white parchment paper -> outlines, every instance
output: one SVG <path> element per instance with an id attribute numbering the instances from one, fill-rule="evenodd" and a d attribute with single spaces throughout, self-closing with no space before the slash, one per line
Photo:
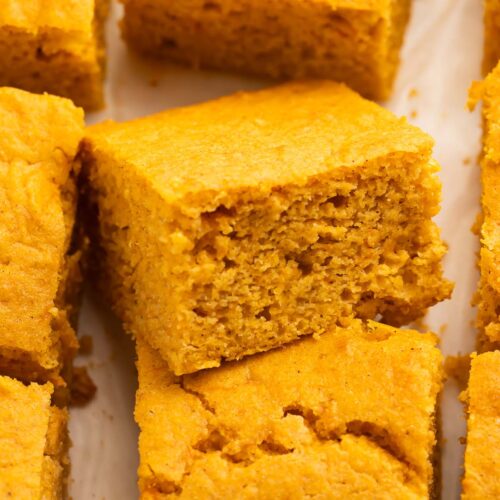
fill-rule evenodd
<path id="1" fill-rule="evenodd" d="M 468 87 L 474 78 L 478 80 L 482 48 L 482 2 L 478 0 L 414 0 L 414 10 L 402 55 L 403 59 L 393 98 L 385 105 L 399 115 L 404 115 L 436 139 L 435 156 L 442 166 L 443 198 L 442 211 L 437 219 L 450 249 L 445 265 L 447 276 L 457 283 L 452 299 L 433 308 L 426 321 L 430 328 L 441 334 L 444 354 L 466 353 L 473 349 L 475 333 L 472 323 L 475 313 L 470 304 L 478 278 L 475 266 L 478 239 L 469 230 L 479 211 L 479 179 L 477 161 L 480 145 L 480 118 L 478 112 L 469 113 L 465 108 Z M 77 364 L 87 364 L 98 387 L 97 397 L 86 408 L 72 409 L 70 429 L 73 445 L 71 452 L 72 467 L 70 494 L 74 500 L 100 499 L 125 500 L 137 498 L 136 469 L 138 464 L 137 441 L 138 431 L 133 419 L 134 394 L 136 389 L 133 345 L 107 311 L 100 298 L 87 293 L 80 322 L 80 334 L 93 335 L 95 348 L 90 356 L 78 358 Z M 120 8 L 115 5 L 108 26 L 109 61 L 107 87 L 107 110 L 87 117 L 90 124 L 106 118 L 122 121 L 173 107 L 195 103 L 243 89 L 259 88 L 269 82 L 213 72 L 197 72 L 168 65 L 153 65 L 130 56 L 120 38 L 117 22 L 121 15 Z M 457 400 L 458 390 L 454 382 L 448 382 L 443 399 L 444 442 L 443 453 L 443 496 L 445 500 L 459 498 L 463 448 L 458 439 L 465 434 L 464 410 Z"/>

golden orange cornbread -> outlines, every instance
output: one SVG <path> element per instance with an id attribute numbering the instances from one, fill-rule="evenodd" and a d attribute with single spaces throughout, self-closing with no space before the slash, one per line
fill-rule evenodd
<path id="1" fill-rule="evenodd" d="M 104 48 L 104 22 L 107 15 L 109 0 L 1 0 L 0 9 L 0 85 L 16 87 L 29 91 L 39 93 L 46 92 L 70 98 L 78 105 L 90 110 L 100 109 L 103 105 L 103 90 L 102 85 L 105 55 Z"/>
<path id="2" fill-rule="evenodd" d="M 462 500 L 480 500 L 500 498 L 500 351 L 496 351 L 473 356 L 468 389 L 462 396 L 466 403 L 468 416 L 467 427 L 467 445 L 465 455 L 465 470 L 462 496 Z"/>
<path id="3" fill-rule="evenodd" d="M 52 381 L 57 388 L 65 386 L 62 377 L 74 354 L 77 344 L 69 319 L 73 311 L 69 298 L 73 295 L 76 283 L 79 252 L 72 244 L 77 192 L 75 181 L 79 165 L 73 161 L 83 134 L 83 112 L 66 99 L 52 96 L 31 94 L 17 89 L 0 88 L 0 373 L 30 381 Z"/>
<path id="4" fill-rule="evenodd" d="M 481 276 L 478 290 L 475 301 L 478 307 L 477 325 L 479 329 L 478 348 L 481 351 L 500 347 L 500 201 L 500 64 L 485 80 L 474 89 L 475 97 L 483 99 L 483 151 L 481 160 L 482 204 L 482 223 L 480 231 L 481 244 L 479 264 Z"/>
<path id="5" fill-rule="evenodd" d="M 122 24 L 124 39 L 135 49 L 145 54 L 202 67 L 231 70 L 282 79 L 311 77 L 332 79 L 342 81 L 369 98 L 384 99 L 389 96 L 399 62 L 399 51 L 410 14 L 411 0 L 268 0 L 264 2 L 257 0 L 121 0 L 125 8 L 125 15 Z"/>
<path id="6" fill-rule="evenodd" d="M 141 339 L 137 340 L 139 384 L 135 415 L 141 430 L 139 445 L 140 456 L 139 483 L 142 499 L 189 498 L 287 499 L 292 498 L 372 498 L 423 499 L 433 495 L 434 482 L 433 451 L 436 444 L 435 412 L 442 381 L 442 357 L 436 346 L 436 336 L 408 330 L 399 330 L 373 322 L 354 321 L 348 329 L 335 328 L 317 339 L 309 336 L 288 346 L 194 374 L 175 377 L 157 352 Z"/>
<path id="7" fill-rule="evenodd" d="M 330 82 L 294 83 L 252 93 L 242 93 L 188 108 L 173 110 L 127 123 L 117 124 L 110 122 L 89 129 L 82 152 L 98 220 L 90 224 L 97 245 L 102 287 L 128 330 L 157 347 L 177 375 L 219 365 L 223 359 L 235 359 L 272 348 L 307 334 L 322 334 L 334 322 L 346 323 L 353 317 L 373 318 L 380 314 L 385 321 L 398 325 L 424 314 L 427 307 L 449 296 L 452 284 L 442 279 L 441 260 L 446 250 L 431 219 L 438 211 L 440 194 L 436 163 L 431 159 L 432 141 L 427 135 L 373 103 L 363 99 L 343 85 Z"/>
<path id="8" fill-rule="evenodd" d="M 0 376 L 0 451 L 0 498 L 4 499 L 29 500 L 62 499 L 64 495 L 68 460 L 67 456 L 68 442 L 66 427 L 67 421 L 67 411 L 51 405 L 51 396 L 53 389 L 51 384 L 40 385 L 33 383 L 28 386 L 8 377 Z"/>
<path id="9" fill-rule="evenodd" d="M 487 74 L 496 66 L 500 59 L 500 0 L 483 0 L 484 10 L 484 43 L 483 66 L 483 74 Z"/>

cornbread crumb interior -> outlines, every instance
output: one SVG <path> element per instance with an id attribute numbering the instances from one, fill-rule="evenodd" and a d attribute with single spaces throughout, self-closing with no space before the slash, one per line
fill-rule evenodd
<path id="1" fill-rule="evenodd" d="M 483 101 L 483 149 L 481 161 L 481 172 L 482 194 L 481 200 L 482 214 L 480 233 L 481 243 L 479 264 L 481 276 L 477 294 L 475 300 L 478 307 L 477 325 L 479 329 L 478 344 L 478 350 L 483 351 L 500 348 L 500 232 L 498 226 L 500 222 L 500 207 L 498 195 L 500 188 L 500 67 L 499 64 L 483 82 L 480 88 L 480 95 Z"/>

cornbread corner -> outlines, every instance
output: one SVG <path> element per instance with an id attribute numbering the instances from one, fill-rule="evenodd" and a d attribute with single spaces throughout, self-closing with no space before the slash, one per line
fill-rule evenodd
<path id="1" fill-rule="evenodd" d="M 53 389 L 51 384 L 40 385 L 33 383 L 27 387 L 19 381 L 0 375 L 0 451 L 0 497 L 21 500 L 46 499 L 63 499 L 65 490 L 68 462 L 67 411 L 51 405 L 51 396 Z"/>
<path id="2" fill-rule="evenodd" d="M 123 36 L 130 46 L 143 54 L 209 68 L 224 69 L 281 79 L 300 78 L 323 78 L 343 81 L 368 98 L 385 99 L 389 97 L 399 62 L 399 51 L 411 10 L 411 0 L 290 0 L 267 2 L 256 0 L 178 0 L 169 2 L 161 0 L 121 0 L 126 10 L 122 25 Z"/>
<path id="3" fill-rule="evenodd" d="M 28 91 L 39 93 L 47 92 L 72 99 L 77 105 L 89 110 L 95 110 L 103 107 L 103 78 L 105 57 L 104 42 L 104 22 L 108 12 L 109 0 L 1 0 L 0 9 L 0 85 L 21 88 Z"/>
<path id="4" fill-rule="evenodd" d="M 128 331 L 149 341 L 162 354 L 177 375 L 219 365 L 223 359 L 232 360 L 289 342 L 304 334 L 322 334 L 334 322 L 346 322 L 354 316 L 372 319 L 381 314 L 385 322 L 398 325 L 425 314 L 426 308 L 449 296 L 452 286 L 442 278 L 441 260 L 446 250 L 431 219 L 439 210 L 440 189 L 436 163 L 431 159 L 432 141 L 427 135 L 373 103 L 366 101 L 343 85 L 330 82 L 291 83 L 254 93 L 241 93 L 196 106 L 169 111 L 124 124 L 106 123 L 90 129 L 82 147 L 84 170 L 92 190 L 90 212 L 97 213 L 98 222 L 92 220 L 102 287 Z"/>
<path id="5" fill-rule="evenodd" d="M 483 0 L 484 10 L 484 42 L 483 65 L 483 74 L 486 75 L 496 66 L 500 59 L 500 0 Z"/>
<path id="6" fill-rule="evenodd" d="M 323 497 L 334 498 L 433 498 L 438 468 L 435 463 L 437 397 L 442 385 L 442 358 L 433 335 L 398 329 L 372 322 L 354 321 L 348 329 L 338 327 L 318 338 L 307 337 L 288 346 L 194 374 L 175 377 L 157 352 L 141 339 L 137 339 L 139 384 L 135 416 L 141 430 L 139 444 L 140 457 L 139 486 L 143 499 L 175 497 L 186 498 L 296 498 Z"/>
<path id="7" fill-rule="evenodd" d="M 467 424 L 467 443 L 465 455 L 465 470 L 462 496 L 462 500 L 478 500 L 500 498 L 500 355 L 500 351 L 495 351 L 473 356 L 468 389 L 462 396 L 467 406 L 468 419 Z"/>
<path id="8" fill-rule="evenodd" d="M 482 202 L 482 223 L 480 231 L 481 244 L 479 264 L 481 277 L 475 301 L 478 307 L 477 325 L 479 330 L 478 343 L 478 351 L 484 351 L 500 347 L 500 205 L 499 201 L 500 187 L 500 65 L 498 65 L 482 83 L 479 89 L 479 95 L 483 100 L 483 151 L 481 160 Z"/>
<path id="9" fill-rule="evenodd" d="M 77 286 L 79 250 L 72 241 L 77 195 L 75 179 L 80 165 L 73 161 L 83 134 L 83 112 L 66 99 L 47 95 L 38 95 L 12 88 L 0 88 L 0 207 L 0 347 L 0 373 L 28 381 L 51 382 L 59 389 L 64 390 L 66 376 L 78 344 L 69 321 L 74 309 L 69 299 L 74 295 Z"/>

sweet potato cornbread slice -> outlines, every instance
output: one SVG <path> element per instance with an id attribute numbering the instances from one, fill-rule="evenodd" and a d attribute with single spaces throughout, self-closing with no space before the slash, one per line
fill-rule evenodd
<path id="1" fill-rule="evenodd" d="M 481 351 L 500 347 L 500 201 L 500 64 L 485 80 L 480 86 L 475 88 L 476 97 L 483 99 L 483 149 L 481 165 L 482 196 L 481 201 L 483 217 L 480 233 L 481 240 L 480 259 L 479 264 L 481 276 L 476 301 L 478 308 L 477 325 L 479 329 L 478 348 Z"/>
<path id="2" fill-rule="evenodd" d="M 76 340 L 68 319 L 72 312 L 69 300 L 73 292 L 79 253 L 71 248 L 77 194 L 75 183 L 77 165 L 73 160 L 83 133 L 83 112 L 66 99 L 45 95 L 37 95 L 14 89 L 0 87 L 0 372 L 25 380 L 43 381 L 50 380 L 57 386 L 65 385 L 61 377 L 76 348 Z"/>
<path id="3" fill-rule="evenodd" d="M 486 75 L 496 66 L 500 59 L 500 0 L 483 0 L 484 10 L 484 26 L 485 30 L 484 35 L 483 72 Z"/>
<path id="4" fill-rule="evenodd" d="M 272 348 L 307 334 L 321 334 L 334 322 L 358 316 L 370 319 L 381 313 L 385 321 L 400 325 L 423 314 L 428 306 L 449 296 L 451 285 L 441 278 L 441 259 L 446 250 L 431 217 L 437 214 L 440 194 L 436 165 L 431 159 L 432 139 L 377 105 L 363 99 L 342 85 L 329 82 L 293 83 L 253 93 L 243 93 L 188 108 L 173 110 L 132 122 L 103 124 L 89 130 L 83 153 L 98 217 L 95 241 L 99 241 L 103 288 L 129 331 L 146 339 L 161 352 L 176 375 L 219 365 L 222 359 L 233 359 Z"/>
<path id="5" fill-rule="evenodd" d="M 103 26 L 107 13 L 109 0 L 1 0 L 0 8 L 0 85 L 11 86 L 38 93 L 47 92 L 70 98 L 78 105 L 90 110 L 101 108 L 103 104 L 103 92 L 102 85 L 104 61 L 104 37 Z"/>
<path id="6" fill-rule="evenodd" d="M 316 339 L 310 337 L 296 342 L 287 347 L 226 364 L 219 368 L 180 377 L 173 376 L 165 362 L 145 341 L 137 340 L 139 387 L 137 395 L 136 419 L 141 429 L 139 483 L 143 498 L 251 498 L 274 499 L 303 498 L 428 498 L 433 492 L 433 450 L 436 444 L 435 411 L 442 380 L 441 365 L 442 358 L 433 335 L 395 329 L 372 321 L 365 325 L 358 319 L 347 329 L 338 327 Z"/>
<path id="7" fill-rule="evenodd" d="M 467 445 L 465 456 L 465 473 L 463 481 L 463 500 L 479 500 L 500 498 L 500 350 L 473 357 L 468 388 L 463 397 L 467 405 L 468 420 Z"/>
<path id="8" fill-rule="evenodd" d="M 53 499 L 62 499 L 65 488 L 68 444 L 66 427 L 67 421 L 67 411 L 51 405 L 52 384 L 40 385 L 33 383 L 28 386 L 7 377 L 0 376 L 0 498 L 10 498 L 18 500 Z"/>
<path id="9" fill-rule="evenodd" d="M 125 7 L 125 15 L 122 24 L 124 37 L 131 46 L 143 53 L 203 67 L 232 70 L 277 78 L 315 77 L 343 81 L 369 98 L 384 99 L 389 96 L 399 61 L 399 51 L 410 14 L 411 0 L 178 0 L 174 1 L 154 0 L 121 0 Z"/>

